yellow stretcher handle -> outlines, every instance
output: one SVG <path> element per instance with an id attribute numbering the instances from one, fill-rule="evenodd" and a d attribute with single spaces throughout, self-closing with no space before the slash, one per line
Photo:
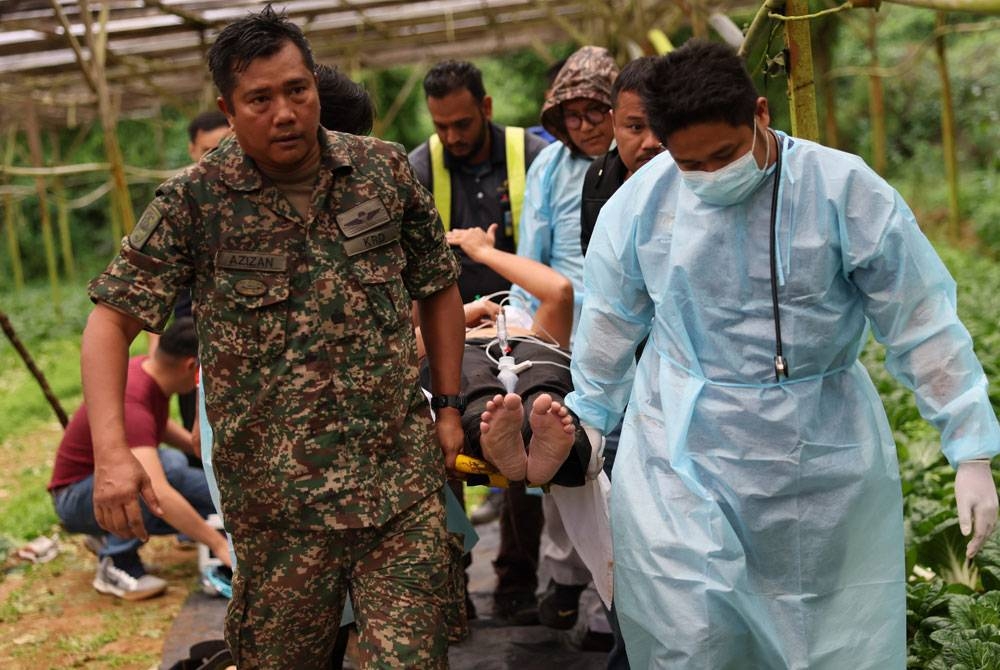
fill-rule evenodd
<path id="1" fill-rule="evenodd" d="M 455 470 L 466 475 L 470 475 L 468 483 L 472 485 L 481 485 L 499 488 L 510 488 L 510 481 L 495 469 L 493 465 L 483 460 L 471 457 L 460 453 L 456 458 Z M 547 491 L 547 485 L 527 484 L 528 487 L 540 487 Z"/>

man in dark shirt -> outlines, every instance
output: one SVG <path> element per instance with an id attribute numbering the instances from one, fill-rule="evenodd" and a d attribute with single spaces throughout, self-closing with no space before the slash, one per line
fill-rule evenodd
<path id="1" fill-rule="evenodd" d="M 649 126 L 639 93 L 641 83 L 652 67 L 654 57 L 642 57 L 629 62 L 620 72 L 612 87 L 612 117 L 616 146 L 603 156 L 594 160 L 584 179 L 581 216 L 581 242 L 583 254 L 585 254 L 601 208 L 630 175 L 663 150 L 662 145 Z"/>
<path id="2" fill-rule="evenodd" d="M 512 253 L 516 251 L 518 227 L 527 169 L 547 142 L 521 128 L 501 126 L 492 122 L 492 98 L 485 93 L 481 72 L 470 62 L 446 61 L 433 66 L 423 83 L 427 103 L 435 128 L 435 134 L 411 152 L 409 158 L 418 180 L 432 192 L 445 229 L 481 228 L 485 230 L 497 222 L 496 248 Z M 495 564 L 499 584 L 495 592 L 494 615 L 510 623 L 520 625 L 538 623 L 534 592 L 540 538 L 543 521 L 540 498 L 524 494 L 523 488 L 505 491 L 501 517 L 501 544 Z M 488 267 L 472 260 L 460 250 L 455 249 L 462 266 L 458 286 L 464 303 L 510 289 L 510 282 Z M 466 600 L 472 617 L 471 601 Z"/>
<path id="3" fill-rule="evenodd" d="M 204 472 L 187 464 L 182 453 L 158 448 L 162 442 L 183 449 L 191 450 L 191 433 L 168 418 L 169 399 L 172 394 L 189 392 L 194 388 L 197 365 L 197 343 L 194 326 L 190 316 L 176 320 L 164 333 L 154 355 L 132 357 L 128 370 L 124 409 L 125 434 L 128 446 L 149 477 L 163 510 L 162 519 L 152 514 L 146 506 L 142 508 L 143 521 L 151 534 L 171 534 L 181 531 L 207 545 L 225 563 L 230 562 L 226 540 L 203 520 L 214 511 Z M 131 600 L 139 600 L 161 594 L 168 586 L 164 580 L 146 573 L 138 554 L 142 541 L 105 532 L 98 526 L 93 501 L 95 482 L 94 444 L 85 405 L 80 407 L 68 425 L 59 446 L 49 487 L 57 514 L 67 530 L 103 537 L 93 586 L 100 592 Z"/>
<path id="4" fill-rule="evenodd" d="M 479 227 L 485 230 L 492 223 L 500 224 L 496 236 L 498 249 L 515 252 L 520 203 L 523 198 L 524 175 L 536 156 L 547 144 L 544 140 L 519 128 L 502 126 L 492 122 L 492 99 L 485 92 L 480 71 L 471 62 L 445 61 L 434 66 L 427 74 L 423 83 L 427 103 L 435 128 L 435 135 L 410 152 L 410 162 L 419 181 L 434 194 L 436 204 L 446 229 Z M 459 287 L 463 302 L 470 302 L 478 297 L 509 289 L 510 283 L 488 267 L 474 262 L 458 250 L 462 265 Z M 450 190 L 450 197 L 445 198 L 441 188 Z M 443 170 L 435 170 L 435 163 Z M 440 161 L 436 163 L 435 151 Z"/>

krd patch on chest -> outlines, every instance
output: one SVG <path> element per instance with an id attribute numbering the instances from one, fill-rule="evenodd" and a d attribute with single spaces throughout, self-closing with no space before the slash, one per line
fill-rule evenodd
<path id="1" fill-rule="evenodd" d="M 372 198 L 337 215 L 336 222 L 342 233 L 348 238 L 352 238 L 374 229 L 390 221 L 389 213 L 379 198 Z"/>
<path id="2" fill-rule="evenodd" d="M 400 234 L 398 228 L 391 226 L 384 226 L 384 227 L 366 234 L 362 236 L 347 240 L 343 244 L 344 249 L 348 256 L 354 256 L 376 248 L 391 244 L 399 240 Z"/>

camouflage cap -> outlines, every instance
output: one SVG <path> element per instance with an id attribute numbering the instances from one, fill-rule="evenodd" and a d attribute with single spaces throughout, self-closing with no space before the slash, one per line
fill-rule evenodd
<path id="1" fill-rule="evenodd" d="M 602 47 L 584 46 L 572 54 L 559 72 L 544 103 L 541 114 L 541 122 L 544 128 L 578 154 L 580 150 L 572 143 L 563 121 L 561 104 L 577 98 L 588 98 L 611 107 L 611 88 L 620 70 L 608 50 Z"/>

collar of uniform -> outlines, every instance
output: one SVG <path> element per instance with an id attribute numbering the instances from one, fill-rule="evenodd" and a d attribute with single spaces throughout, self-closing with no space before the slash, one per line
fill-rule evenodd
<path id="1" fill-rule="evenodd" d="M 345 170 L 353 170 L 353 155 L 342 133 L 326 130 L 320 127 L 319 136 L 321 155 L 321 166 L 332 171 Z"/>
<path id="2" fill-rule="evenodd" d="M 490 134 L 491 148 L 489 157 L 487 162 L 491 165 L 506 165 L 506 150 L 505 127 L 488 121 L 488 126 Z M 481 171 L 484 164 L 471 165 L 452 156 L 444 150 L 444 161 L 446 168 L 450 171 L 460 170 L 473 173 Z"/>
<path id="3" fill-rule="evenodd" d="M 253 191 L 262 189 L 263 178 L 253 159 L 246 155 L 236 139 L 227 138 L 219 148 L 222 180 L 231 189 L 239 191 Z M 335 137 L 331 140 L 331 134 L 320 127 L 318 134 L 321 166 L 331 170 L 352 169 L 349 150 L 344 142 Z"/>

